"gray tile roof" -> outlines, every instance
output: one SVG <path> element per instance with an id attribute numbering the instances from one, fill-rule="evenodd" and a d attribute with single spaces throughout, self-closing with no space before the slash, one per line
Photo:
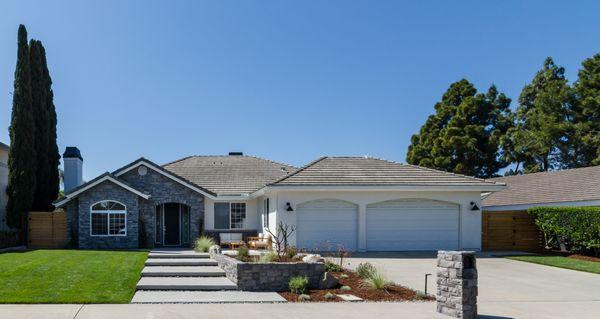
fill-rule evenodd
<path id="1" fill-rule="evenodd" d="M 407 165 L 381 159 L 366 157 L 322 157 L 284 178 L 271 185 L 278 186 L 376 186 L 493 186 L 499 184 L 480 179 L 412 165 Z"/>
<path id="2" fill-rule="evenodd" d="M 297 169 L 288 165 L 252 156 L 236 156 L 191 156 L 163 165 L 164 168 L 178 175 L 219 195 L 230 195 L 249 194 L 263 187 L 268 184 L 284 177 Z"/>
<path id="3" fill-rule="evenodd" d="M 600 200 L 600 166 L 564 170 L 529 174 L 496 178 L 490 181 L 502 182 L 507 184 L 507 188 L 489 195 L 483 200 L 483 206 L 497 206 L 550 203 L 579 201 Z"/>

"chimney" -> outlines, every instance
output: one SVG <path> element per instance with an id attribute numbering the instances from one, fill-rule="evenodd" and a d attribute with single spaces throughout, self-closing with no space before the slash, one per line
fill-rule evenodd
<path id="1" fill-rule="evenodd" d="M 63 152 L 64 170 L 64 189 L 65 193 L 69 193 L 73 189 L 77 187 L 83 183 L 82 170 L 83 159 L 81 155 L 80 150 L 76 147 L 66 147 L 64 154 Z"/>
<path id="2" fill-rule="evenodd" d="M 229 156 L 243 156 L 243 152 L 229 152 Z"/>

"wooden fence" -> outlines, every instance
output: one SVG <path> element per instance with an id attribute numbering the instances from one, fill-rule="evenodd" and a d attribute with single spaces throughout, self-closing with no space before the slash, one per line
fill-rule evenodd
<path id="1" fill-rule="evenodd" d="M 68 230 L 66 214 L 65 212 L 30 212 L 28 216 L 28 248 L 64 248 L 68 242 Z"/>
<path id="2" fill-rule="evenodd" d="M 543 249 L 543 236 L 540 230 L 535 223 L 535 219 L 525 211 L 484 211 L 482 217 L 482 241 L 484 250 L 499 250 L 530 251 L 535 252 Z"/>

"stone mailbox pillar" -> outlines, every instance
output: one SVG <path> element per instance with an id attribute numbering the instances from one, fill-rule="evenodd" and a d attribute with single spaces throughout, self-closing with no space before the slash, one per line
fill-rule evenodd
<path id="1" fill-rule="evenodd" d="M 464 318 L 468 319 L 477 317 L 477 296 L 478 292 L 477 283 L 477 274 L 475 253 L 471 251 L 438 251 L 437 260 L 437 312 L 446 315 L 458 318 Z"/>

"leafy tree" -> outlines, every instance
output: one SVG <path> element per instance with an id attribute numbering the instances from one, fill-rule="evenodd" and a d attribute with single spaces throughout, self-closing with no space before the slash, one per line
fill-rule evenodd
<path id="1" fill-rule="evenodd" d="M 52 82 L 48 70 L 45 54 L 45 50 L 41 42 L 36 40 L 30 40 L 30 47 L 31 75 L 32 99 L 32 107 L 35 111 L 34 114 L 36 127 L 35 144 L 37 157 L 36 184 L 32 209 L 40 211 L 47 211 L 53 209 L 52 202 L 58 197 L 59 187 L 59 172 L 58 167 L 60 158 L 56 141 L 56 114 L 53 102 L 53 93 L 51 87 Z"/>
<path id="2" fill-rule="evenodd" d="M 33 114 L 30 69 L 29 49 L 27 41 L 27 32 L 24 26 L 20 24 L 18 32 L 18 52 L 14 84 L 12 114 L 9 132 L 11 142 L 10 145 L 8 162 L 9 174 L 7 192 L 8 196 L 7 209 L 7 224 L 13 228 L 19 228 L 21 224 L 21 216 L 30 209 L 33 199 L 36 180 L 35 121 Z"/>
<path id="3" fill-rule="evenodd" d="M 594 165 L 600 165 L 600 54 L 597 54 L 581 63 L 583 67 L 578 74 L 578 79 L 574 86 L 577 102 L 571 109 L 569 116 L 572 124 L 567 131 L 566 144 L 562 151 L 562 157 L 563 167 L 571 168 L 574 167 L 582 167 Z"/>
<path id="4" fill-rule="evenodd" d="M 564 75 L 564 68 L 557 66 L 551 58 L 547 58 L 541 70 L 537 72 L 531 82 L 524 87 L 519 98 L 519 104 L 517 108 L 515 126 L 503 140 L 503 145 L 507 150 L 506 159 L 517 163 L 517 167 L 522 164 L 524 173 L 545 171 L 561 168 L 561 150 L 566 146 L 565 133 L 569 127 L 568 114 L 570 109 L 574 102 L 574 95 Z"/>
<path id="5" fill-rule="evenodd" d="M 443 96 L 441 101 L 435 104 L 435 113 L 428 118 L 418 134 L 412 136 L 407 155 L 407 163 L 483 178 L 495 177 L 499 170 L 509 164 L 503 160 L 503 153 L 500 147 L 500 141 L 512 125 L 510 106 L 511 100 L 503 94 L 498 92 L 495 86 L 490 87 L 487 93 L 478 93 L 474 86 L 466 78 L 452 84 Z"/>

